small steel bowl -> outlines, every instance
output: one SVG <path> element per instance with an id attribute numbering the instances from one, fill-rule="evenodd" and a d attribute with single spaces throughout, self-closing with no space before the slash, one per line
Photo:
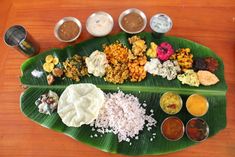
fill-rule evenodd
<path id="1" fill-rule="evenodd" d="M 99 12 L 95 12 L 90 15 L 87 19 L 86 24 L 86 28 L 87 30 L 92 36 L 99 37 L 105 36 L 109 34 L 112 30 L 114 25 L 114 21 L 111 15 L 106 12 L 102 11 L 97 11 Z M 100 35 L 96 34 L 90 30 L 88 26 L 89 24 L 89 20 L 90 20 L 95 16 L 99 14 L 101 14 L 107 16 L 111 23 L 111 28 L 110 26 L 111 29 L 107 31 L 107 33 Z"/>
<path id="2" fill-rule="evenodd" d="M 183 124 L 182 120 L 175 116 L 171 116 L 166 118 L 165 118 L 162 123 L 161 126 L 161 133 L 164 138 L 170 141 L 177 141 L 183 137 L 184 135 L 185 130 L 184 123 Z M 170 119 L 171 118 L 175 118 L 179 120 L 182 125 L 183 129 L 182 135 L 178 138 L 176 139 L 170 139 L 164 135 L 163 130 L 163 125 L 166 120 Z"/>
<path id="3" fill-rule="evenodd" d="M 80 35 L 82 30 L 82 25 L 81 23 L 77 18 L 73 17 L 65 17 L 63 18 L 57 22 L 57 24 L 55 26 L 54 30 L 54 34 L 57 39 L 62 42 L 72 42 L 76 40 Z M 79 28 L 79 32 L 78 32 L 77 36 L 72 39 L 68 40 L 64 40 L 60 38 L 58 32 L 61 25 L 65 22 L 67 21 L 72 21 L 76 23 Z"/>
<path id="4" fill-rule="evenodd" d="M 118 19 L 119 27 L 125 32 L 131 34 L 136 34 L 141 32 L 146 28 L 147 22 L 147 18 L 143 11 L 140 10 L 135 8 L 132 8 L 128 9 L 122 12 L 119 17 Z M 128 31 L 124 29 L 121 23 L 124 16 L 126 16 L 126 15 L 131 13 L 136 13 L 140 15 L 143 19 L 144 20 L 144 24 L 143 26 L 139 31 L 133 32 Z"/>
<path id="5" fill-rule="evenodd" d="M 201 117 L 205 115 L 205 113 L 206 115 L 209 109 L 209 103 L 206 97 L 202 95 L 198 94 L 193 94 L 189 96 L 186 101 L 186 108 L 187 110 L 192 116 L 197 117 Z M 194 96 L 195 95 L 199 95 L 205 98 L 206 102 L 207 110 L 204 114 L 200 115 L 196 115 L 191 113 L 189 109 L 187 103 L 188 105 L 188 101 L 190 97 Z"/>
<path id="6" fill-rule="evenodd" d="M 209 135 L 209 127 L 207 123 L 204 119 L 200 118 L 193 118 L 191 119 L 187 122 L 185 130 L 187 131 L 185 131 L 187 136 L 191 141 L 196 142 L 201 142 L 207 139 Z M 204 122 L 205 122 L 206 126 L 206 130 L 207 134 L 204 139 L 200 140 L 196 140 L 192 139 L 188 133 L 188 126 L 190 121 L 192 121 L 193 120 L 200 120 Z"/>
<path id="7" fill-rule="evenodd" d="M 168 32 L 172 29 L 173 23 L 170 17 L 167 15 L 163 13 L 159 13 L 154 15 L 153 15 L 150 20 L 150 27 L 154 32 L 159 33 L 167 33 Z M 167 18 L 167 20 L 170 24 L 170 28 L 168 30 L 163 32 L 159 31 L 158 32 L 155 28 L 154 29 L 152 25 L 154 18 L 158 18 L 159 17 L 162 16 L 166 18 Z"/>
<path id="8" fill-rule="evenodd" d="M 183 102 L 181 96 L 178 94 L 174 92 L 165 92 L 161 97 L 159 103 L 161 108 L 165 113 L 170 115 L 174 115 L 180 112 L 183 106 Z M 161 104 L 161 100 L 164 99 L 162 98 L 168 94 L 170 94 L 170 93 L 174 94 L 179 98 L 180 102 L 180 107 L 178 111 L 174 113 L 169 113 L 164 110 Z"/>

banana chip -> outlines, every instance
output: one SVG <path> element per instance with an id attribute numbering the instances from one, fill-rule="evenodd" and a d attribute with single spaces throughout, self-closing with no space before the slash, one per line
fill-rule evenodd
<path id="1" fill-rule="evenodd" d="M 53 64 L 57 65 L 59 62 L 59 60 L 56 56 L 53 60 Z"/>
<path id="2" fill-rule="evenodd" d="M 51 63 L 53 61 L 54 57 L 52 55 L 48 55 L 48 57 L 47 55 L 45 59 L 46 63 Z"/>
<path id="3" fill-rule="evenodd" d="M 43 64 L 43 69 L 47 72 L 52 72 L 52 71 L 54 68 L 54 64 L 52 63 L 47 63 L 47 62 Z"/>

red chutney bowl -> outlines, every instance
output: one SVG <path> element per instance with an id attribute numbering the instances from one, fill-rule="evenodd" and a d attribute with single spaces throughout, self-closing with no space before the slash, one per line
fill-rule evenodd
<path id="1" fill-rule="evenodd" d="M 177 117 L 173 116 L 167 118 L 162 122 L 161 127 L 161 132 L 163 136 L 164 137 L 168 140 L 172 141 L 176 141 L 182 138 L 184 134 L 185 129 L 184 126 L 183 122 Z"/>

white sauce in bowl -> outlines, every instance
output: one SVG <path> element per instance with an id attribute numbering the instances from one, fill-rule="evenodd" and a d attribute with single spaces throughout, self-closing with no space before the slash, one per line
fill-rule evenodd
<path id="1" fill-rule="evenodd" d="M 104 36 L 108 34 L 112 31 L 113 25 L 114 24 L 113 19 L 108 13 L 104 12 L 96 12 L 89 16 L 87 20 L 86 25 L 87 30 L 91 35 L 99 37 Z"/>
<path id="2" fill-rule="evenodd" d="M 165 14 L 159 13 L 161 14 L 157 14 L 152 17 L 150 21 L 150 26 L 152 30 L 158 33 L 165 33 L 169 31 L 170 31 L 170 28 L 171 30 L 173 24 L 171 18 Z"/>

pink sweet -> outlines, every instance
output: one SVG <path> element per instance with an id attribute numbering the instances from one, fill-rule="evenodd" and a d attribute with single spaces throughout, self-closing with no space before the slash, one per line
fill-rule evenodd
<path id="1" fill-rule="evenodd" d="M 161 61 L 165 61 L 169 59 L 172 54 L 174 53 L 174 49 L 173 48 L 169 43 L 165 42 L 161 43 L 157 48 L 157 53 L 158 57 Z"/>

